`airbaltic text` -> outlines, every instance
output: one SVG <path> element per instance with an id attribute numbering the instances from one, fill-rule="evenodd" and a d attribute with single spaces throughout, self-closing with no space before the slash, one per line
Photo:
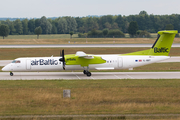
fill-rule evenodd
<path id="1" fill-rule="evenodd" d="M 154 49 L 154 53 L 168 53 L 168 51 L 169 53 L 168 48 L 164 47 L 159 48 L 155 47 Z"/>
<path id="2" fill-rule="evenodd" d="M 41 59 L 38 60 L 34 59 L 36 60 L 31 60 L 31 64 L 32 66 L 35 65 L 58 65 L 58 60 L 50 59 L 45 59 L 47 60 Z"/>

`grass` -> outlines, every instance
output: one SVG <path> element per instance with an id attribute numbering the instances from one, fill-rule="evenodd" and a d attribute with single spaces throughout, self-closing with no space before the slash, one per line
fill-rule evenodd
<path id="1" fill-rule="evenodd" d="M 19 57 L 42 57 L 55 56 L 59 56 L 60 54 L 60 50 L 64 49 L 65 50 L 65 54 L 74 54 L 78 51 L 83 51 L 88 54 L 119 54 L 128 53 L 136 51 L 145 50 L 149 48 L 0 48 L 0 60 L 12 60 Z M 172 48 L 170 54 L 170 56 L 180 56 L 180 48 Z"/>
<path id="2" fill-rule="evenodd" d="M 0 37 L 0 43 L 1 45 L 16 44 L 132 44 L 143 43 L 147 44 L 148 43 L 153 44 L 155 41 L 157 37 L 157 33 L 152 33 L 152 38 L 129 38 L 129 36 L 130 35 L 126 34 L 126 38 L 78 38 L 78 34 L 74 34 L 73 37 L 73 39 L 70 39 L 70 35 L 68 34 L 56 34 L 40 35 L 39 39 L 37 39 L 37 35 L 10 35 L 4 39 L 2 38 L 4 37 Z M 180 43 L 180 38 L 175 38 L 174 43 Z"/>
<path id="3" fill-rule="evenodd" d="M 44 37 L 40 37 L 40 39 L 33 38 L 29 37 L 21 38 L 22 37 L 16 38 L 17 36 L 11 39 L 9 38 L 4 39 L 0 39 L 0 43 L 1 45 L 16 44 L 136 44 L 141 43 L 148 44 L 153 44 L 155 42 L 156 38 L 72 38 L 74 39 L 66 38 L 60 38 L 62 37 L 57 38 L 58 35 L 53 35 L 55 37 L 50 37 L 51 35 L 44 35 Z M 174 43 L 180 43 L 180 38 L 175 38 Z M 50 36 L 48 37 L 46 39 L 46 36 Z"/>
<path id="4" fill-rule="evenodd" d="M 39 38 L 42 39 L 55 39 L 66 38 L 70 38 L 70 34 L 49 34 L 45 35 L 39 35 Z M 8 35 L 9 36 L 4 38 L 6 39 L 37 39 L 37 35 Z M 78 37 L 78 34 L 75 34 L 71 37 L 76 38 Z M 0 39 L 3 39 L 3 37 L 0 37 Z"/>
<path id="5" fill-rule="evenodd" d="M 180 95 L 179 97 L 180 87 L 179 89 L 180 80 L 97 80 L 67 80 L 69 81 L 61 80 L 39 81 L 23 81 L 0 81 L 0 115 L 42 115 L 69 114 L 67 115 L 76 114 L 158 114 L 163 114 L 170 113 L 175 114 L 180 113 Z M 63 98 L 63 89 L 71 89 L 71 99 Z"/>

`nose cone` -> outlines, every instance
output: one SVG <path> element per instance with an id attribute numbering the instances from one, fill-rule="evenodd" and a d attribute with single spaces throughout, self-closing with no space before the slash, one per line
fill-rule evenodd
<path id="1" fill-rule="evenodd" d="M 8 66 L 7 64 L 6 66 L 2 68 L 2 71 L 10 71 L 9 67 Z"/>

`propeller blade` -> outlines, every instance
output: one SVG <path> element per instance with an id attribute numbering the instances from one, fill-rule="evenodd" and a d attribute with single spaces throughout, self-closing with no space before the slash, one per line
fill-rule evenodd
<path id="1" fill-rule="evenodd" d="M 64 54 L 64 49 L 63 49 L 61 54 L 61 50 L 60 52 L 60 57 L 62 57 L 58 60 L 60 61 L 64 64 L 62 64 L 64 71 L 65 69 L 65 59 Z"/>
<path id="2" fill-rule="evenodd" d="M 63 48 L 62 53 L 63 62 L 65 62 L 64 55 L 64 50 Z"/>

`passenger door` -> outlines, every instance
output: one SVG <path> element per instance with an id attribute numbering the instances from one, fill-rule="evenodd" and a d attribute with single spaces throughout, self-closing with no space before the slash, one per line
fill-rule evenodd
<path id="1" fill-rule="evenodd" d="M 119 68 L 123 67 L 123 61 L 122 57 L 118 57 L 118 66 Z"/>
<path id="2" fill-rule="evenodd" d="M 31 70 L 31 61 L 32 60 L 28 59 L 26 61 L 26 68 L 27 70 Z"/>

